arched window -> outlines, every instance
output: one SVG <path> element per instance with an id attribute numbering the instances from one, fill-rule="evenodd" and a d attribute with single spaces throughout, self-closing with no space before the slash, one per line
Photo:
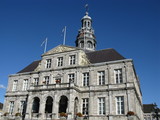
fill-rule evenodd
<path id="1" fill-rule="evenodd" d="M 87 24 L 85 20 L 84 25 L 85 28 Z"/>
<path id="2" fill-rule="evenodd" d="M 52 97 L 48 96 L 46 102 L 45 109 L 45 113 L 52 113 L 53 100 Z"/>
<path id="3" fill-rule="evenodd" d="M 84 48 L 84 41 L 81 41 L 80 44 L 80 48 Z"/>
<path id="4" fill-rule="evenodd" d="M 90 41 L 87 42 L 88 48 L 93 48 L 92 42 Z"/>
<path id="5" fill-rule="evenodd" d="M 88 27 L 90 27 L 90 22 L 88 20 Z"/>
<path id="6" fill-rule="evenodd" d="M 38 97 L 35 97 L 33 102 L 32 109 L 32 113 L 39 113 L 40 100 Z"/>
<path id="7" fill-rule="evenodd" d="M 68 106 L 68 98 L 65 96 L 61 96 L 61 98 L 59 102 L 59 113 L 62 113 L 63 111 L 65 114 Z"/>

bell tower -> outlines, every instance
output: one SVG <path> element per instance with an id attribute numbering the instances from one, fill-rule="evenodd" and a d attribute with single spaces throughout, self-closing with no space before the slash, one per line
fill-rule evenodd
<path id="1" fill-rule="evenodd" d="M 75 42 L 76 43 L 76 47 L 83 48 L 81 49 L 87 50 L 94 51 L 96 47 L 96 42 L 93 28 L 92 27 L 92 20 L 90 16 L 88 14 L 88 4 L 86 7 L 86 11 L 85 16 L 81 19 L 82 25 L 79 31 L 78 30 L 78 34 Z"/>

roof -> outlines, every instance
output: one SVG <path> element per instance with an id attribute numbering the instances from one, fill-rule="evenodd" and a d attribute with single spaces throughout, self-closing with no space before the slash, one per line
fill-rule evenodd
<path id="1" fill-rule="evenodd" d="M 91 64 L 92 63 L 98 63 L 112 61 L 126 59 L 115 50 L 111 48 L 109 49 L 107 49 L 96 51 L 86 53 L 88 58 Z"/>
<path id="2" fill-rule="evenodd" d="M 155 107 L 154 109 L 155 105 L 153 104 L 143 104 L 143 112 L 146 113 L 150 113 L 155 111 Z M 158 108 L 159 113 L 160 111 L 160 109 Z"/>
<path id="3" fill-rule="evenodd" d="M 98 63 L 112 61 L 121 60 L 126 59 L 115 50 L 111 48 L 110 49 L 106 49 L 97 51 L 85 51 L 88 59 L 89 59 L 90 63 Z M 17 73 L 31 72 L 35 70 L 38 66 L 41 60 L 39 60 L 32 62 L 32 63 Z"/>
<path id="4" fill-rule="evenodd" d="M 26 67 L 17 73 L 31 72 L 35 70 L 38 66 L 41 60 L 36 60 L 38 61 L 35 61 L 30 64 Z"/>

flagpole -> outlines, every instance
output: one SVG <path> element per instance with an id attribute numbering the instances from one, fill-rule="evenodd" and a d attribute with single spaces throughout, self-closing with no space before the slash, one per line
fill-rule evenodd
<path id="1" fill-rule="evenodd" d="M 66 35 L 66 27 L 65 25 L 64 32 L 64 36 L 63 45 L 65 45 Z"/>
<path id="2" fill-rule="evenodd" d="M 46 37 L 45 43 L 44 54 L 46 52 L 47 44 L 47 39 Z"/>

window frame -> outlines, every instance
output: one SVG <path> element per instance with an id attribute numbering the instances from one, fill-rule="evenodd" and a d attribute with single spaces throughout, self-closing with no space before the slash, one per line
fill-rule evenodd
<path id="1" fill-rule="evenodd" d="M 47 69 L 51 68 L 52 60 L 53 59 L 46 59 L 46 64 L 45 68 Z"/>
<path id="2" fill-rule="evenodd" d="M 105 115 L 106 111 L 104 110 L 106 110 L 105 105 L 105 97 L 99 97 L 98 100 L 98 114 L 101 115 Z"/>
<path id="3" fill-rule="evenodd" d="M 63 66 L 63 57 L 58 57 L 57 60 L 57 66 L 59 67 Z"/>
<path id="4" fill-rule="evenodd" d="M 8 111 L 10 115 L 12 115 L 14 108 L 14 101 L 10 101 L 9 106 L 9 107 Z"/>
<path id="5" fill-rule="evenodd" d="M 105 85 L 105 71 L 98 71 L 97 75 L 98 77 L 98 85 Z"/>
<path id="6" fill-rule="evenodd" d="M 125 112 L 124 97 L 124 96 L 116 96 L 116 114 L 119 115 L 123 115 Z"/>
<path id="7" fill-rule="evenodd" d="M 90 77 L 89 79 L 90 75 L 89 77 L 89 72 L 85 72 L 84 74 L 83 72 L 83 86 L 89 86 L 89 81 Z"/>
<path id="8" fill-rule="evenodd" d="M 18 80 L 14 80 L 13 82 L 12 91 L 17 91 L 18 84 Z"/>
<path id="9" fill-rule="evenodd" d="M 69 58 L 69 65 L 75 65 L 76 63 L 76 55 L 70 55 Z"/>
<path id="10" fill-rule="evenodd" d="M 82 114 L 84 115 L 88 115 L 89 113 L 89 98 L 82 98 Z"/>
<path id="11" fill-rule="evenodd" d="M 23 82 L 23 86 L 22 90 L 25 91 L 28 89 L 29 84 L 29 80 L 28 79 L 24 79 Z"/>
<path id="12" fill-rule="evenodd" d="M 74 82 L 75 80 L 75 73 L 71 73 L 69 74 L 68 75 L 68 81 L 70 82 Z"/>
<path id="13" fill-rule="evenodd" d="M 39 85 L 39 78 L 37 77 L 35 78 L 34 79 L 34 85 L 37 86 Z"/>
<path id="14" fill-rule="evenodd" d="M 118 84 L 124 83 L 123 82 L 123 75 L 122 68 L 118 69 L 115 69 L 114 72 L 115 83 Z"/>

